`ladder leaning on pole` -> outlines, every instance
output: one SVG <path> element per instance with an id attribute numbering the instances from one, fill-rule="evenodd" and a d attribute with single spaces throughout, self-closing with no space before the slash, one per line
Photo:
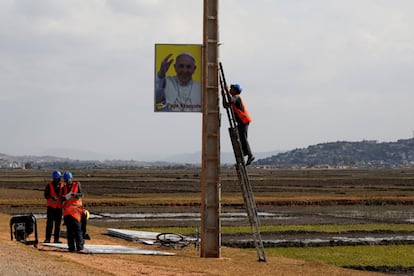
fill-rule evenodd
<path id="1" fill-rule="evenodd" d="M 266 262 L 266 257 L 263 244 L 260 233 L 259 226 L 260 226 L 256 204 L 254 198 L 252 189 L 247 172 L 243 153 L 239 137 L 235 115 L 231 106 L 231 96 L 228 91 L 223 69 L 221 62 L 219 64 L 221 93 L 222 95 L 223 105 L 226 110 L 230 125 L 229 132 L 236 161 L 236 168 L 243 197 L 252 233 L 253 233 L 254 243 L 257 251 L 258 261 Z"/>

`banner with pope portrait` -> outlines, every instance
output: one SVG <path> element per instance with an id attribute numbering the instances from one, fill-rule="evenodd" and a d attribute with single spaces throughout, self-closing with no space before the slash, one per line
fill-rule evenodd
<path id="1" fill-rule="evenodd" d="M 202 112 L 202 49 L 201 45 L 175 44 L 155 44 L 154 99 L 154 112 Z"/>

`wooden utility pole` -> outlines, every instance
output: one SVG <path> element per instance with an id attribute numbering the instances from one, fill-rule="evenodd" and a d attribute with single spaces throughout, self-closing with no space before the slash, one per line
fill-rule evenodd
<path id="1" fill-rule="evenodd" d="M 220 222 L 221 202 L 220 171 L 220 124 L 219 101 L 218 62 L 218 0 L 204 0 L 203 25 L 203 108 L 202 161 L 201 192 L 201 230 L 200 257 L 221 258 L 221 220 Z"/>

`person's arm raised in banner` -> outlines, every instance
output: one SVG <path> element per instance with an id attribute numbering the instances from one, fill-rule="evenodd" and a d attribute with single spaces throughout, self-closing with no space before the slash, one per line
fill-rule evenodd
<path id="1" fill-rule="evenodd" d="M 165 100 L 164 87 L 165 89 L 165 81 L 166 73 L 169 69 L 173 61 L 173 59 L 171 59 L 172 55 L 171 53 L 165 57 L 161 63 L 161 65 L 159 70 L 156 75 L 156 84 L 155 82 L 156 90 L 156 100 L 155 98 L 156 103 L 159 103 Z"/>

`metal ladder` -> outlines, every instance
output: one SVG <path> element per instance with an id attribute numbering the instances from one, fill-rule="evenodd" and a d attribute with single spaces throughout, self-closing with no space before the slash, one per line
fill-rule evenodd
<path id="1" fill-rule="evenodd" d="M 221 93 L 222 95 L 223 105 L 226 110 L 230 125 L 229 132 L 231 140 L 236 161 L 236 168 L 240 186 L 242 191 L 244 202 L 246 209 L 258 257 L 258 261 L 267 262 L 264 248 L 259 229 L 260 225 L 258 214 L 254 197 L 248 174 L 246 168 L 244 157 L 240 141 L 235 115 L 231 106 L 231 96 L 228 90 L 221 61 L 219 65 Z"/>

